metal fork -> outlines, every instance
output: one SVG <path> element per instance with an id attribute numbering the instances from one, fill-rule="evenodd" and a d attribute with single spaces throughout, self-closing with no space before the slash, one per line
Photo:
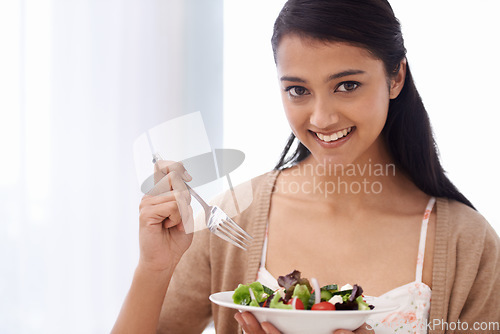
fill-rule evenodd
<path id="1" fill-rule="evenodd" d="M 191 195 L 201 204 L 205 213 L 205 222 L 209 230 L 217 236 L 242 249 L 246 250 L 253 237 L 251 236 L 228 216 L 223 210 L 216 206 L 210 206 L 185 182 L 184 182 Z M 153 163 L 155 163 L 159 160 L 162 160 L 161 156 L 157 153 L 153 153 Z"/>
<path id="2" fill-rule="evenodd" d="M 223 210 L 216 206 L 208 205 L 186 182 L 186 185 L 190 193 L 202 206 L 205 213 L 205 221 L 208 228 L 214 234 L 223 239 L 244 250 L 246 250 L 249 244 L 253 238 L 227 215 Z"/>

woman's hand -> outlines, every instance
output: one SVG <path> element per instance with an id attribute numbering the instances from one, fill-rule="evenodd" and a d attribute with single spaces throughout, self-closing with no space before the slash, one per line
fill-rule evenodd
<path id="1" fill-rule="evenodd" d="M 249 312 L 244 312 L 235 314 L 235 318 L 241 326 L 245 333 L 250 334 L 281 334 L 281 332 L 268 322 L 259 323 L 255 317 Z M 376 333 L 371 329 L 365 323 L 359 328 L 353 332 L 348 330 L 340 329 L 333 332 L 333 334 L 371 334 Z"/>
<path id="2" fill-rule="evenodd" d="M 238 322 L 246 334 L 280 334 L 282 333 L 271 324 L 272 323 L 267 322 L 259 323 L 255 317 L 249 312 L 244 312 L 242 313 L 236 313 L 234 317 Z"/>
<path id="3" fill-rule="evenodd" d="M 190 181 L 191 177 L 186 171 L 181 163 L 169 161 L 157 161 L 154 174 L 155 187 L 142 198 L 139 208 L 140 212 L 139 240 L 140 244 L 140 265 L 150 270 L 161 271 L 177 264 L 183 254 L 188 248 L 192 241 L 192 233 L 186 233 L 186 229 L 192 232 L 193 220 L 192 210 L 190 203 L 191 198 L 184 181 Z"/>
<path id="4" fill-rule="evenodd" d="M 353 332 L 348 330 L 340 329 L 335 331 L 334 334 L 372 334 L 376 332 L 372 329 L 365 323 Z"/>

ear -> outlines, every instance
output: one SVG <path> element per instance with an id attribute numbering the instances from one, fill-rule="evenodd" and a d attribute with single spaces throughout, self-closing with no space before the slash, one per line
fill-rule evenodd
<path id="1" fill-rule="evenodd" d="M 390 99 L 395 99 L 400 93 L 403 87 L 405 82 L 407 64 L 406 59 L 406 58 L 401 61 L 398 72 L 391 79 L 390 89 L 389 96 L 390 94 Z"/>

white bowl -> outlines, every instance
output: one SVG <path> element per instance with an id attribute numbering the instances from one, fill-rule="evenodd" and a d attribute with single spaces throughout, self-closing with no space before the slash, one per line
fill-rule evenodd
<path id="1" fill-rule="evenodd" d="M 257 307 L 234 304 L 232 299 L 233 291 L 226 291 L 213 294 L 209 297 L 212 302 L 218 305 L 225 307 L 239 310 L 240 312 L 249 311 L 256 317 L 259 322 L 267 321 L 274 325 L 277 329 L 286 334 L 301 334 L 305 333 L 324 334 L 331 334 L 338 329 L 345 329 L 353 331 L 361 326 L 372 314 L 388 312 L 397 309 L 398 305 L 386 302 L 373 297 L 365 297 L 370 304 L 374 305 L 374 309 L 365 311 L 322 311 L 300 310 L 278 309 Z"/>

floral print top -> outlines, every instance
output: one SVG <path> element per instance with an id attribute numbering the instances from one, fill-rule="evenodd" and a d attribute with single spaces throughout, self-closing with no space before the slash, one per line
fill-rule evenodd
<path id="1" fill-rule="evenodd" d="M 430 303 L 431 299 L 431 290 L 429 286 L 422 282 L 423 263 L 425 252 L 425 246 L 428 224 L 431 212 L 436 200 L 433 196 L 429 201 L 423 217 L 417 258 L 416 273 L 415 281 L 393 289 L 377 298 L 399 305 L 398 309 L 387 313 L 375 314 L 368 319 L 367 324 L 374 329 L 376 334 L 397 333 L 427 333 L 427 324 L 429 316 Z"/>

